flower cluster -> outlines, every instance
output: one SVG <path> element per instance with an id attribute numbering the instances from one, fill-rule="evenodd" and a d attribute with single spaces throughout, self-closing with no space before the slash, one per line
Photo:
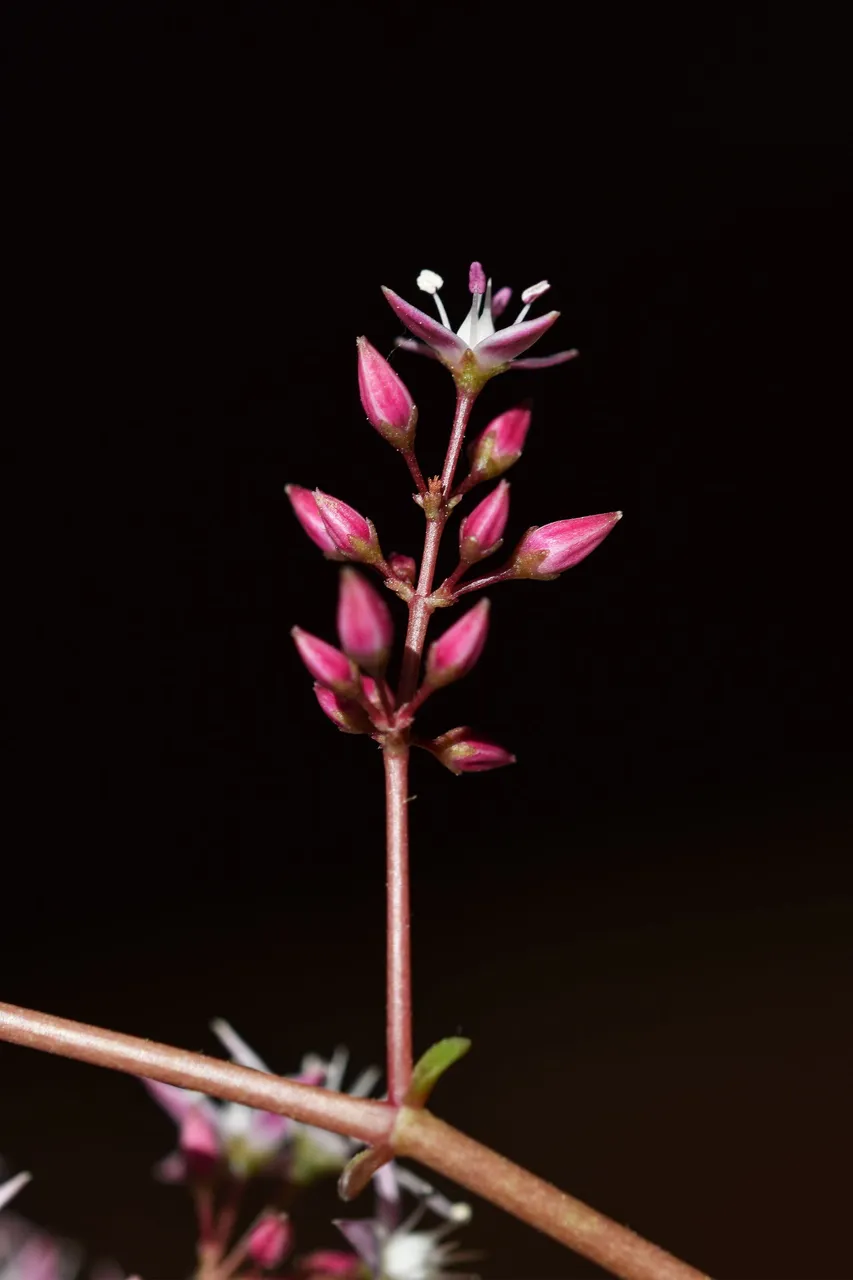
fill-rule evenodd
<path id="1" fill-rule="evenodd" d="M 376 1209 L 373 1218 L 335 1222 L 351 1249 L 320 1249 L 296 1256 L 294 1219 L 280 1204 L 291 1206 L 298 1191 L 322 1176 L 340 1173 L 359 1145 L 344 1137 L 236 1103 L 218 1104 L 202 1094 L 143 1079 L 142 1084 L 178 1127 L 178 1147 L 156 1170 L 159 1179 L 187 1184 L 199 1208 L 199 1256 L 211 1280 L 252 1280 L 257 1275 L 286 1275 L 304 1280 L 341 1277 L 345 1280 L 436 1280 L 445 1275 L 445 1264 L 463 1260 L 445 1237 L 471 1216 L 467 1206 L 453 1205 L 419 1176 L 391 1161 L 375 1173 Z M 347 1052 L 339 1048 L 328 1061 L 312 1054 L 305 1057 L 295 1081 L 340 1090 L 347 1066 Z M 235 1063 L 266 1072 L 268 1067 L 227 1022 L 216 1020 L 211 1027 Z M 266 1208 L 241 1230 L 234 1232 L 250 1182 L 265 1186 Z M 349 1088 L 353 1096 L 366 1096 L 376 1086 L 378 1071 L 368 1067 Z M 415 1207 L 407 1217 L 401 1212 L 404 1195 L 414 1197 Z M 429 1213 L 440 1221 L 427 1230 L 421 1224 Z"/>
<path id="2" fill-rule="evenodd" d="M 426 740 L 411 732 L 415 713 L 428 696 L 471 672 L 483 651 L 489 627 L 489 601 L 480 601 L 424 651 L 425 621 L 434 610 L 451 607 L 469 592 L 512 580 L 551 580 L 583 561 L 613 529 L 622 512 L 558 520 L 526 530 L 499 571 L 475 579 L 465 575 L 502 547 L 510 516 L 510 484 L 503 476 L 521 457 L 531 424 L 532 410 L 528 401 L 498 414 L 480 431 L 468 448 L 469 474 L 454 488 L 454 474 L 473 402 L 486 381 L 510 368 L 542 368 L 562 364 L 578 354 L 573 348 L 547 357 L 520 357 L 552 327 L 560 313 L 552 311 L 538 319 L 527 319 L 531 306 L 551 288 L 546 280 L 522 291 L 522 308 L 511 325 L 498 329 L 495 323 L 510 303 L 511 289 L 495 290 L 478 262 L 469 270 L 470 307 L 460 327 L 454 332 L 441 297 L 442 279 L 434 271 L 421 271 L 417 285 L 436 303 L 437 320 L 387 289 L 383 291 L 394 312 L 415 338 L 397 339 L 398 348 L 431 356 L 449 368 L 457 387 L 457 417 L 442 475 L 424 483 L 414 453 L 418 408 L 399 374 L 364 336 L 357 339 L 358 384 L 367 421 L 406 459 L 418 490 L 415 496 L 433 530 L 419 573 L 413 558 L 396 552 L 384 557 L 374 523 L 355 508 L 321 490 L 288 485 L 286 491 L 296 516 L 308 536 L 330 559 L 356 562 L 379 573 L 385 585 L 410 608 L 404 660 L 396 689 L 387 676 L 394 638 L 393 617 L 381 594 L 350 566 L 341 571 L 337 616 L 339 648 L 297 626 L 292 633 L 300 657 L 315 680 L 314 691 L 323 713 L 344 733 L 370 735 L 381 744 L 404 741 L 424 748 L 454 773 L 482 772 L 512 763 L 515 756 L 474 729 L 460 727 Z M 436 587 L 433 581 L 437 545 L 451 514 L 475 485 L 499 481 L 459 523 L 457 567 Z M 418 685 L 422 656 L 425 669 Z"/>

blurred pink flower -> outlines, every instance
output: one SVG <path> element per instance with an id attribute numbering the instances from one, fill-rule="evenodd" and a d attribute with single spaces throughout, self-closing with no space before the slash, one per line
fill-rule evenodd
<path id="1" fill-rule="evenodd" d="M 324 1175 L 339 1173 L 358 1145 L 346 1138 L 307 1126 L 278 1115 L 236 1103 L 220 1103 L 194 1091 L 143 1079 L 142 1084 L 179 1127 L 180 1136 L 184 1135 L 189 1117 L 195 1114 L 195 1133 L 199 1118 L 213 1131 L 221 1160 L 234 1177 L 243 1180 L 263 1174 L 282 1177 L 295 1184 L 309 1183 Z M 303 1058 L 300 1071 L 290 1079 L 339 1091 L 349 1058 L 345 1050 L 338 1048 L 329 1061 L 312 1054 Z M 226 1021 L 217 1018 L 211 1028 L 235 1062 L 269 1074 L 269 1068 Z M 180 1146 L 158 1166 L 158 1175 L 166 1182 L 183 1182 L 196 1176 L 190 1153 Z M 361 1074 L 348 1091 L 355 1096 L 367 1096 L 375 1086 L 379 1073 L 372 1067 Z"/>

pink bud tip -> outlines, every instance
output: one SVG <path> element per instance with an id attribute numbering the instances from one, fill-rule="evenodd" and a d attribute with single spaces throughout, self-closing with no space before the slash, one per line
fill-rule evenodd
<path id="1" fill-rule="evenodd" d="M 430 647 L 427 658 L 426 681 L 431 687 L 439 687 L 461 678 L 472 670 L 482 652 L 488 631 L 489 613 L 489 601 L 484 599 L 466 613 L 437 640 Z"/>
<path id="2" fill-rule="evenodd" d="M 208 1161 L 212 1163 L 218 1160 L 220 1152 L 218 1137 L 212 1123 L 200 1108 L 192 1107 L 185 1115 L 181 1123 L 179 1145 L 182 1152 L 194 1160 Z"/>
<path id="3" fill-rule="evenodd" d="M 294 513 L 310 539 L 323 551 L 329 553 L 337 553 L 337 548 L 328 531 L 319 510 L 313 492 L 298 485 L 286 485 L 285 492 L 291 503 Z"/>
<path id="4" fill-rule="evenodd" d="M 317 681 L 340 693 L 350 693 L 356 688 L 355 671 L 352 663 L 340 650 L 298 627 L 293 627 L 291 634 L 304 664 Z"/>
<path id="5" fill-rule="evenodd" d="M 470 267 L 469 272 L 469 291 L 473 294 L 485 294 L 486 288 L 486 276 L 482 265 L 478 262 L 473 262 Z"/>
<path id="6" fill-rule="evenodd" d="M 460 556 L 467 563 L 474 563 L 497 550 L 503 537 L 509 514 L 509 483 L 503 479 L 496 487 L 462 522 L 460 529 Z"/>
<path id="7" fill-rule="evenodd" d="M 368 715 L 360 704 L 350 699 L 343 697 L 324 685 L 315 682 L 314 689 L 315 695 L 322 710 L 341 732 L 352 734 L 366 734 L 371 732 L 373 727 Z"/>
<path id="8" fill-rule="evenodd" d="M 337 615 L 338 633 L 344 652 L 368 671 L 378 674 L 384 670 L 393 640 L 393 623 L 390 611 L 384 599 L 364 577 L 353 569 L 345 569 L 341 571 Z"/>
<path id="9" fill-rule="evenodd" d="M 428 749 L 449 769 L 456 774 L 483 772 L 514 763 L 517 758 L 502 747 L 465 726 L 452 730 L 433 740 Z"/>
<path id="10" fill-rule="evenodd" d="M 252 1229 L 249 1235 L 247 1252 L 252 1261 L 265 1269 L 270 1270 L 279 1266 L 290 1249 L 292 1241 L 292 1230 L 287 1214 L 266 1213 L 260 1218 Z"/>
<path id="11" fill-rule="evenodd" d="M 391 442 L 405 448 L 410 445 L 416 416 L 414 402 L 405 385 L 391 366 L 379 353 L 366 338 L 357 338 L 359 390 L 363 407 L 370 423 Z"/>
<path id="12" fill-rule="evenodd" d="M 513 576 L 519 578 L 546 578 L 560 573 L 576 565 L 592 552 L 604 539 L 622 516 L 621 511 L 560 521 L 528 530 L 513 554 Z"/>
<path id="13" fill-rule="evenodd" d="M 327 532 L 335 548 L 342 553 L 357 559 L 366 558 L 365 553 L 376 546 L 375 534 L 367 520 L 354 509 L 343 502 L 317 489 L 313 495 Z"/>
<path id="14" fill-rule="evenodd" d="M 398 578 L 413 585 L 415 582 L 417 567 L 414 558 L 400 553 L 393 553 L 389 558 L 388 564 L 391 569 L 393 574 Z"/>
<path id="15" fill-rule="evenodd" d="M 504 287 L 494 293 L 492 300 L 492 305 L 491 309 L 493 319 L 497 319 L 503 314 L 512 298 L 512 289 L 509 287 Z"/>
<path id="16" fill-rule="evenodd" d="M 520 457 L 530 425 L 532 416 L 530 403 L 526 402 L 505 412 L 492 420 L 470 446 L 469 451 L 472 472 L 480 480 L 495 478 L 511 467 Z"/>

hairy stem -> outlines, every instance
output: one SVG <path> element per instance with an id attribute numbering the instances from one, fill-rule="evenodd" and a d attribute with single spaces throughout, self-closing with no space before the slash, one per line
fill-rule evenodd
<path id="1" fill-rule="evenodd" d="M 625 1280 L 708 1280 L 700 1272 L 426 1112 L 324 1090 L 143 1039 L 0 1003 L 0 1039 L 191 1089 L 280 1114 L 376 1145 L 387 1144 L 399 1155 L 412 1157 L 507 1211 Z"/>
<path id="2" fill-rule="evenodd" d="M 383 750 L 386 785 L 387 889 L 386 1039 L 388 1094 L 390 1103 L 399 1105 L 405 1096 L 412 1075 L 412 1020 L 408 819 L 408 770 L 410 747 L 404 737 L 395 735 L 387 739 Z"/>

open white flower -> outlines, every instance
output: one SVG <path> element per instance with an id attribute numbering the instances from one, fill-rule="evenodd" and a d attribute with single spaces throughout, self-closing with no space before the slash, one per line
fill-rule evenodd
<path id="1" fill-rule="evenodd" d="M 418 287 L 433 297 L 441 320 L 437 321 L 387 288 L 383 288 L 384 295 L 399 318 L 420 342 L 401 338 L 396 344 L 404 349 L 436 357 L 450 369 L 459 384 L 472 391 L 478 390 L 488 378 L 508 368 L 510 364 L 517 368 L 541 368 L 561 364 L 577 355 L 574 349 L 541 358 L 517 359 L 557 321 L 560 312 L 552 311 L 537 319 L 526 320 L 530 306 L 550 288 L 547 280 L 531 286 L 522 293 L 522 309 L 513 324 L 497 331 L 494 323 L 507 306 L 512 291 L 504 288 L 493 295 L 491 280 L 487 280 L 481 264 L 474 262 L 469 270 L 469 287 L 472 297 L 471 307 L 458 330 L 454 331 L 439 293 L 443 285 L 442 277 L 430 270 L 423 270 L 417 278 Z"/>
<path id="2" fill-rule="evenodd" d="M 445 1277 L 461 1280 L 477 1280 L 473 1276 L 447 1270 L 448 1266 L 470 1260 L 481 1255 L 459 1251 L 458 1244 L 446 1237 L 471 1219 L 471 1209 L 466 1203 L 452 1203 L 416 1176 L 401 1169 L 391 1162 L 378 1171 L 374 1178 L 377 1195 L 376 1218 L 355 1221 L 339 1220 L 335 1223 L 369 1269 L 373 1280 L 441 1280 Z M 407 1219 L 400 1220 L 402 1200 L 400 1188 L 403 1184 L 418 1194 L 418 1203 Z M 429 1210 L 442 1220 L 433 1228 L 423 1229 L 420 1224 Z"/>

